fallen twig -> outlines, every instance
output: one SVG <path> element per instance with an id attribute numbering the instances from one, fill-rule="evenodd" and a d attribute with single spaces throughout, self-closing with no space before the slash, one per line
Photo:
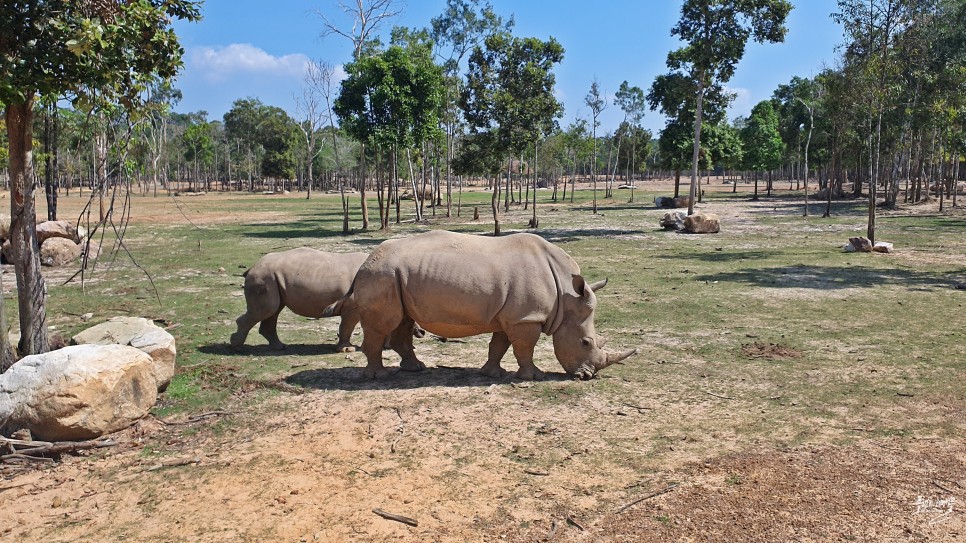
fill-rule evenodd
<path id="1" fill-rule="evenodd" d="M 707 391 L 702 391 L 709 395 L 717 398 L 729 400 L 734 400 L 734 398 L 721 395 L 717 394 Z"/>
<path id="2" fill-rule="evenodd" d="M 916 394 L 901 392 L 896 392 L 897 396 L 904 397 L 914 397 L 915 395 Z"/>
<path id="3" fill-rule="evenodd" d="M 554 537 L 556 533 L 558 525 L 557 524 L 556 519 L 551 519 L 551 524 L 549 532 L 546 538 L 546 541 L 551 541 Z"/>
<path id="4" fill-rule="evenodd" d="M 6 462 L 9 461 L 14 462 L 19 461 L 23 461 L 43 463 L 54 463 L 53 459 L 42 457 L 37 457 L 19 453 L 14 453 L 0 456 L 0 461 Z"/>
<path id="5" fill-rule="evenodd" d="M 383 518 L 406 524 L 413 527 L 418 527 L 418 521 L 412 518 L 394 514 L 385 511 L 381 509 L 376 508 L 371 511 Z"/>
<path id="6" fill-rule="evenodd" d="M 641 406 L 630 404 L 631 403 L 622 402 L 622 405 L 636 409 L 641 410 L 652 410 L 655 408 L 649 407 Z"/>
<path id="7" fill-rule="evenodd" d="M 230 412 L 222 411 L 212 411 L 188 416 L 186 420 L 182 421 L 172 421 L 164 419 L 158 419 L 162 424 L 169 425 L 183 425 L 201 421 L 212 417 L 232 415 Z"/>
<path id="8" fill-rule="evenodd" d="M 956 494 L 958 493 L 942 485 L 937 481 L 934 480 L 933 483 L 936 487 L 950 494 Z"/>
<path id="9" fill-rule="evenodd" d="M 567 522 L 582 531 L 586 531 L 585 530 L 584 526 L 583 526 L 573 518 L 572 514 L 568 514 L 566 518 Z"/>
<path id="10" fill-rule="evenodd" d="M 647 500 L 669 492 L 678 486 L 678 483 L 674 483 L 660 490 L 647 495 L 633 501 L 623 506 L 616 511 L 616 513 L 621 513 L 631 507 L 637 504 Z"/>
<path id="11" fill-rule="evenodd" d="M 201 457 L 191 457 L 193 458 L 188 458 L 168 460 L 162 462 L 154 465 L 146 469 L 145 471 L 154 471 L 170 467 L 177 467 L 201 463 Z"/>
<path id="12" fill-rule="evenodd" d="M 539 470 L 531 469 L 524 469 L 523 471 L 528 474 L 536 476 L 549 476 L 549 474 L 550 473 Z"/>

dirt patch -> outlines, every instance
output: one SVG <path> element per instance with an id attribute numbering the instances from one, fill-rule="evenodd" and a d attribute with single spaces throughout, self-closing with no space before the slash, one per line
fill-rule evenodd
<path id="1" fill-rule="evenodd" d="M 799 350 L 780 344 L 759 342 L 757 341 L 752 343 L 742 344 L 741 349 L 743 355 L 747 358 L 757 359 L 780 360 L 794 359 L 802 357 L 803 353 Z"/>
<path id="2" fill-rule="evenodd" d="M 962 541 L 966 536 L 963 507 L 966 490 L 966 460 L 961 443 L 942 443 L 931 440 L 909 443 L 887 440 L 866 442 L 856 446 L 744 453 L 694 465 L 650 488 L 664 488 L 679 483 L 669 491 L 621 512 L 608 515 L 595 522 L 594 533 L 603 541 L 922 541 Z M 560 538 L 565 541 L 579 538 Z"/>

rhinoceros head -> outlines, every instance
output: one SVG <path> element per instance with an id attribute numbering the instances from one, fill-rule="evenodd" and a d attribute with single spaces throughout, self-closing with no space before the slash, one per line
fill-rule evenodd
<path id="1" fill-rule="evenodd" d="M 591 284 L 586 284 L 582 276 L 573 275 L 574 295 L 564 294 L 561 303 L 564 314 L 560 326 L 552 335 L 555 355 L 561 365 L 567 373 L 585 379 L 591 378 L 600 370 L 608 366 L 621 361 L 636 353 L 636 348 L 619 354 L 603 351 L 604 341 L 597 337 L 594 326 L 594 320 L 597 301 L 594 292 L 604 287 L 607 283 L 607 279 Z"/>

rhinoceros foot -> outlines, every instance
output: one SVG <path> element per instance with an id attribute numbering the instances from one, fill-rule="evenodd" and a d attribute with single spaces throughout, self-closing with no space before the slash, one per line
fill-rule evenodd
<path id="1" fill-rule="evenodd" d="M 538 380 L 544 380 L 547 375 L 532 364 L 528 366 L 523 366 L 518 369 L 516 373 L 516 378 L 527 381 Z"/>
<path id="2" fill-rule="evenodd" d="M 338 352 L 348 353 L 356 351 L 356 347 L 350 343 L 346 342 L 339 342 L 335 347 L 335 351 Z"/>
<path id="3" fill-rule="evenodd" d="M 508 373 L 508 371 L 502 368 L 499 364 L 495 365 L 486 364 L 480 369 L 480 373 L 485 376 L 493 378 L 501 378 L 505 377 Z"/>
<path id="4" fill-rule="evenodd" d="M 389 376 L 391 372 L 388 368 L 382 367 L 376 368 L 372 368 L 367 366 L 363 371 L 363 377 L 370 379 L 379 379 L 384 378 Z"/>
<path id="5" fill-rule="evenodd" d="M 421 361 L 415 358 L 407 359 L 401 361 L 400 365 L 400 369 L 404 371 L 415 372 L 422 371 L 426 369 L 425 364 Z"/>

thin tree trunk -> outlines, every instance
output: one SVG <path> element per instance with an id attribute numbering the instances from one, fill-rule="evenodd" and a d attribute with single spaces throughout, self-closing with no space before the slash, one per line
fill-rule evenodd
<path id="1" fill-rule="evenodd" d="M 694 137 L 693 156 L 691 180 L 689 194 L 688 211 L 688 215 L 694 214 L 694 206 L 697 189 L 697 179 L 699 156 L 703 100 L 705 91 L 704 84 L 705 74 L 703 70 L 699 75 L 694 128 Z"/>
<path id="2" fill-rule="evenodd" d="M 7 126 L 11 199 L 11 221 L 10 236 L 17 282 L 21 338 L 18 347 L 18 355 L 23 356 L 44 353 L 50 349 L 46 323 L 46 288 L 40 265 L 39 245 L 36 233 L 35 188 L 32 161 L 32 143 L 33 97 L 29 97 L 25 102 L 7 105 L 5 116 Z"/>

